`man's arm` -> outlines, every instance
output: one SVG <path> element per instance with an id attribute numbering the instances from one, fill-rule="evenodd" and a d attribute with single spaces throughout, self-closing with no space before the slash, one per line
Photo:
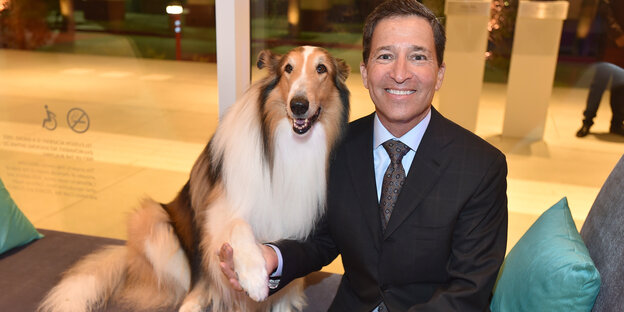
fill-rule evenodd
<path id="1" fill-rule="evenodd" d="M 505 255 L 507 236 L 507 207 L 506 184 L 507 167 L 504 155 L 500 154 L 488 170 L 481 182 L 477 190 L 463 208 L 454 230 L 451 254 L 448 267 L 450 281 L 448 286 L 436 292 L 428 302 L 411 307 L 408 311 L 488 311 L 489 299 L 500 267 Z"/>
<path id="2" fill-rule="evenodd" d="M 273 288 L 271 288 L 269 294 L 273 294 L 296 278 L 302 277 L 312 272 L 320 270 L 324 266 L 330 263 L 336 258 L 338 254 L 337 249 L 330 238 L 324 217 L 318 223 L 314 232 L 306 241 L 284 240 L 270 244 L 278 248 L 283 258 L 281 275 L 274 278 L 280 282 Z M 233 254 L 235 252 L 229 244 L 224 243 L 219 252 L 220 266 L 223 273 L 228 279 L 233 289 L 238 291 L 242 291 L 236 272 L 234 271 Z M 265 260 L 267 272 L 274 272 L 278 266 L 278 257 L 275 250 L 271 247 L 263 244 L 261 247 Z"/>
<path id="3" fill-rule="evenodd" d="M 272 243 L 280 249 L 283 261 L 282 273 L 278 287 L 270 292 L 271 294 L 279 290 L 293 280 L 297 278 L 303 277 L 310 273 L 320 270 L 324 266 L 330 264 L 338 255 L 338 251 L 329 233 L 325 215 L 323 216 L 316 226 L 312 234 L 305 241 L 288 240 L 284 240 Z"/>

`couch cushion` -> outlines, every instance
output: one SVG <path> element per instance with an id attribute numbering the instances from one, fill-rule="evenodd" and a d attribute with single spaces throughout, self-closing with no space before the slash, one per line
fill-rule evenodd
<path id="1" fill-rule="evenodd" d="M 601 189 L 588 215 L 581 231 L 581 235 L 587 246 L 591 256 L 602 277 L 602 285 L 595 304 L 593 311 L 622 311 L 624 307 L 624 155 L 616 165 Z"/>
<path id="2" fill-rule="evenodd" d="M 0 254 L 1 254 L 15 247 L 20 246 L 42 237 L 41 233 L 38 233 L 32 224 L 23 214 L 18 208 L 11 197 L 1 180 L 0 181 Z"/>
<path id="3" fill-rule="evenodd" d="M 45 237 L 27 245 L 15 248 L 0 256 L 0 311 L 25 312 L 35 311 L 38 304 L 44 296 L 61 278 L 61 274 L 80 258 L 106 244 L 123 244 L 123 241 L 113 239 L 45 230 L 39 230 Z"/>
<path id="4" fill-rule="evenodd" d="M 600 276 L 576 228 L 571 215 L 566 197 L 543 213 L 522 237 L 509 253 L 505 260 L 496 285 L 491 306 L 491 311 L 590 311 L 600 287 Z"/>

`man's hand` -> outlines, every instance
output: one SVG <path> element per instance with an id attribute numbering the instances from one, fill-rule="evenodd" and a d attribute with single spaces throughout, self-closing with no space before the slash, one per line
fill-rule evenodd
<path id="1" fill-rule="evenodd" d="M 218 254 L 220 261 L 220 266 L 223 273 L 228 279 L 230 283 L 232 288 L 237 291 L 243 291 L 242 287 L 238 281 L 238 276 L 234 270 L 233 251 L 232 247 L 228 243 L 224 243 L 221 248 Z"/>
<path id="2" fill-rule="evenodd" d="M 227 243 L 224 243 L 220 249 L 218 254 L 220 261 L 220 265 L 222 273 L 226 276 L 230 283 L 232 288 L 237 291 L 244 291 L 239 282 L 236 271 L 235 273 L 233 256 L 234 252 L 233 248 Z M 262 253 L 265 260 L 267 272 L 270 274 L 275 271 L 278 265 L 278 261 L 277 256 L 274 250 L 270 247 L 265 245 L 260 245 Z"/>

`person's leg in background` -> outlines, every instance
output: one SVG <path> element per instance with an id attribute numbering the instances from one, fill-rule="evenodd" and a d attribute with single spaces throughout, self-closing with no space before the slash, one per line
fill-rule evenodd
<path id="1" fill-rule="evenodd" d="M 592 81 L 587 99 L 587 103 L 586 108 L 583 113 L 584 117 L 583 124 L 576 134 L 577 137 L 584 137 L 589 134 L 589 131 L 594 122 L 592 121 L 595 117 L 604 92 L 608 85 L 612 75 L 612 64 L 601 62 L 595 65 L 595 73 Z"/>
<path id="2" fill-rule="evenodd" d="M 624 118 L 624 69 L 617 66 L 613 65 L 612 71 L 612 75 L 610 103 L 612 112 L 612 117 L 611 121 L 610 132 L 615 134 L 624 135 L 624 124 L 623 126 Z"/>
<path id="3" fill-rule="evenodd" d="M 613 114 L 610 129 L 610 133 L 612 133 L 624 136 L 624 84 L 616 86 L 612 86 L 611 91 L 610 101 L 611 107 Z"/>

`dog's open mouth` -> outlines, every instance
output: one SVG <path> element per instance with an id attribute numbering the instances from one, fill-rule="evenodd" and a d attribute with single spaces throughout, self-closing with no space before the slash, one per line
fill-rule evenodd
<path id="1" fill-rule="evenodd" d="M 317 121 L 321 111 L 321 108 L 319 107 L 315 114 L 312 116 L 308 118 L 293 118 L 293 131 L 300 135 L 305 133 L 310 130 L 314 123 Z"/>

